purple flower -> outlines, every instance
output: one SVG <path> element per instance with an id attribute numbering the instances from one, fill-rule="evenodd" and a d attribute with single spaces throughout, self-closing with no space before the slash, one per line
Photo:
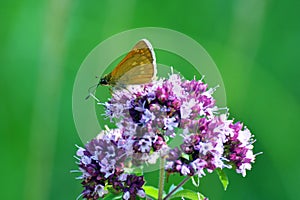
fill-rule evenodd
<path id="1" fill-rule="evenodd" d="M 128 151 L 127 156 L 131 156 L 135 164 L 141 164 L 155 158 L 150 155 L 159 152 L 162 147 L 167 146 L 166 140 L 176 137 L 178 127 L 183 130 L 182 139 L 182 144 L 180 144 L 180 154 L 176 160 L 172 159 L 167 163 L 167 167 L 169 171 L 176 172 L 186 175 L 195 173 L 203 176 L 204 169 L 210 172 L 217 168 L 229 167 L 233 165 L 237 167 L 237 172 L 244 175 L 246 169 L 250 169 L 255 157 L 252 152 L 252 148 L 248 144 L 251 133 L 247 130 L 242 131 L 239 123 L 233 125 L 232 120 L 228 120 L 228 114 L 218 115 L 218 109 L 215 105 L 215 100 L 212 96 L 216 88 L 208 88 L 206 84 L 201 81 L 191 80 L 193 81 L 183 80 L 178 74 L 173 74 L 167 79 L 161 79 L 153 83 L 131 87 L 113 94 L 111 100 L 105 104 L 109 117 L 114 116 L 120 120 L 126 119 L 126 122 L 120 123 L 119 129 L 126 134 L 122 135 L 132 146 L 133 151 Z M 160 144 L 151 142 L 159 137 Z M 113 114 L 115 110 L 119 113 L 117 115 Z M 169 155 L 172 158 L 172 149 Z M 131 106 L 127 106 L 129 101 Z M 193 170 L 189 170 L 192 166 Z"/>
<path id="2" fill-rule="evenodd" d="M 79 147 L 76 154 L 79 160 L 78 166 L 82 175 L 77 178 L 82 179 L 83 190 L 82 196 L 87 199 L 96 199 L 104 197 L 107 193 L 106 186 L 111 186 L 116 192 L 122 192 L 122 198 L 128 200 L 146 196 L 143 186 L 145 182 L 143 176 L 138 176 L 131 174 L 127 174 L 124 170 L 129 167 L 139 167 L 145 164 L 155 164 L 160 157 L 166 157 L 165 170 L 169 173 L 177 173 L 183 176 L 205 176 L 207 172 L 211 173 L 218 168 L 233 168 L 245 177 L 247 170 L 250 170 L 255 160 L 253 149 L 254 140 L 250 131 L 239 122 L 233 124 L 233 120 L 228 119 L 229 113 L 219 114 L 220 110 L 215 104 L 213 94 L 216 88 L 210 88 L 200 80 L 184 80 L 178 74 L 173 74 L 167 79 L 160 79 L 149 84 L 129 86 L 125 90 L 120 89 L 114 90 L 111 98 L 103 104 L 107 118 L 116 120 L 117 129 L 103 131 L 99 136 L 92 140 L 83 148 Z M 172 148 L 168 145 L 171 140 L 181 138 L 177 147 Z"/>
<path id="3" fill-rule="evenodd" d="M 133 200 L 137 199 L 137 196 L 144 198 L 146 196 L 145 193 L 144 189 L 141 187 L 143 186 L 145 182 L 143 177 L 142 176 L 128 175 L 125 181 L 126 185 L 124 188 L 124 192 L 123 199 L 128 200 Z"/>
<path id="4" fill-rule="evenodd" d="M 229 163 L 235 167 L 237 173 L 241 173 L 244 176 L 246 176 L 246 170 L 250 170 L 252 166 L 251 165 L 255 160 L 255 156 L 253 153 L 253 144 L 254 142 L 253 137 L 250 132 L 247 128 L 243 128 L 243 125 L 238 122 L 234 124 L 229 124 L 232 129 L 234 133 L 235 134 L 231 136 L 227 136 L 227 140 L 225 144 L 225 156 L 229 161 Z"/>
<path id="5" fill-rule="evenodd" d="M 81 195 L 83 198 L 90 199 L 96 199 L 104 197 L 108 192 L 105 188 L 105 186 L 110 185 L 118 192 L 123 192 L 125 198 L 128 190 L 129 191 L 130 199 L 134 199 L 136 195 L 143 197 L 144 195 L 142 187 L 144 184 L 143 176 L 129 175 L 124 172 L 124 167 L 126 163 L 126 155 L 125 151 L 122 146 L 119 145 L 119 139 L 121 141 L 119 129 L 104 131 L 95 138 L 86 144 L 85 148 L 79 147 L 77 151 L 78 161 L 79 159 L 78 165 L 82 175 L 77 178 L 81 179 L 84 189 Z M 130 193 L 132 189 L 129 190 L 128 188 L 134 188 L 135 195 Z"/>

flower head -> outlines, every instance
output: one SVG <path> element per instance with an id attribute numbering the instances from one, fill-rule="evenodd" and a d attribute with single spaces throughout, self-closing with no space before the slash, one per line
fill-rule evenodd
<path id="1" fill-rule="evenodd" d="M 107 131 L 103 131 L 97 137 L 86 144 L 85 148 L 79 147 L 77 151 L 77 155 L 79 160 L 78 164 L 79 168 L 82 173 L 83 174 L 77 178 L 82 180 L 82 184 L 84 188 L 82 194 L 83 198 L 90 199 L 96 199 L 104 197 L 108 192 L 106 188 L 108 185 L 117 191 L 122 191 L 124 194 L 124 199 L 126 199 L 126 196 L 130 195 L 128 199 L 135 199 L 136 194 L 142 198 L 144 190 L 142 188 L 144 181 L 142 176 L 130 175 L 126 174 L 124 170 L 126 159 L 125 149 L 118 145 L 118 141 L 121 137 L 113 137 L 119 135 L 119 129 Z M 135 188 L 134 191 L 127 189 L 129 188 Z"/>
<path id="2" fill-rule="evenodd" d="M 145 192 L 142 187 L 145 182 L 143 176 L 125 173 L 125 169 L 129 167 L 138 167 L 144 164 L 154 164 L 161 156 L 166 158 L 165 170 L 169 173 L 178 173 L 184 176 L 197 176 L 202 177 L 218 168 L 234 168 L 236 172 L 246 176 L 246 170 L 250 170 L 255 158 L 253 151 L 254 140 L 250 130 L 244 127 L 242 123 L 228 119 L 229 113 L 220 114 L 220 110 L 215 104 L 213 96 L 215 89 L 210 88 L 200 80 L 185 80 L 177 74 L 171 74 L 168 79 L 160 79 L 149 84 L 129 86 L 125 89 L 116 89 L 109 100 L 103 103 L 107 117 L 117 121 L 117 129 L 104 131 L 97 137 L 91 141 L 83 148 L 79 148 L 77 152 L 79 159 L 79 167 L 82 174 L 79 178 L 84 186 L 83 197 L 89 199 L 95 199 L 103 197 L 107 192 L 106 187 L 111 186 L 115 191 L 123 192 L 122 199 L 134 199 L 138 197 L 145 198 Z M 177 145 L 170 145 L 172 140 L 181 138 Z"/>

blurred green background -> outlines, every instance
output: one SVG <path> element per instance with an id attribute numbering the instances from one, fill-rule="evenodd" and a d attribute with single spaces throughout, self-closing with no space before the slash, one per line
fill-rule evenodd
<path id="1" fill-rule="evenodd" d="M 256 136 L 255 152 L 265 152 L 257 158 L 252 170 L 245 178 L 227 170 L 230 180 L 229 188 L 225 193 L 215 174 L 210 174 L 201 180 L 200 190 L 211 199 L 283 199 L 300 200 L 299 184 L 300 176 L 299 142 L 300 138 L 299 130 L 300 94 L 299 86 L 300 6 L 300 1 L 263 0 L 193 1 L 146 1 L 130 0 L 126 1 L 102 0 L 44 0 L 38 1 L 26 0 L 24 1 L 1 1 L 0 12 L 0 85 L 1 95 L 0 110 L 1 184 L 1 199 L 45 200 L 50 199 L 75 199 L 81 191 L 80 181 L 75 180 L 76 174 L 71 174 L 70 170 L 76 168 L 74 154 L 76 150 L 74 144 L 83 145 L 76 132 L 72 115 L 72 89 L 76 73 L 87 54 L 99 43 L 112 35 L 132 28 L 152 26 L 169 28 L 184 33 L 196 40 L 207 50 L 218 66 L 226 86 L 228 106 L 233 117 L 244 122 Z M 157 176 L 151 173 L 149 184 L 156 184 Z M 178 177 L 170 177 L 170 182 L 179 182 Z M 186 184 L 190 189 L 194 189 L 191 184 Z"/>

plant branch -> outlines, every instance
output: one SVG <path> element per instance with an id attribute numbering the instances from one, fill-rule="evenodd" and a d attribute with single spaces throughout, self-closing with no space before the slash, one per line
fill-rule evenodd
<path id="1" fill-rule="evenodd" d="M 162 200 L 166 200 L 174 193 L 187 182 L 190 178 L 190 176 L 187 177 L 179 184 Z"/>
<path id="2" fill-rule="evenodd" d="M 165 173 L 164 164 L 165 166 L 165 158 L 163 157 L 161 157 L 160 162 L 160 170 L 159 183 L 159 187 L 158 200 L 163 200 L 164 185 Z"/>

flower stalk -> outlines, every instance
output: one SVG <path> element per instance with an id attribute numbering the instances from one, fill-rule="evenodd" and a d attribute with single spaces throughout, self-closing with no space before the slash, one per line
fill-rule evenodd
<path id="1" fill-rule="evenodd" d="M 164 170 L 165 162 L 165 157 L 161 157 L 160 162 L 160 170 L 159 174 L 160 172 L 159 179 L 159 187 L 158 200 L 163 200 L 164 187 L 165 173 L 165 168 Z"/>
<path id="2" fill-rule="evenodd" d="M 170 197 L 181 187 L 190 179 L 190 176 L 187 177 L 181 182 L 169 193 L 162 199 L 165 200 L 166 200 Z"/>

